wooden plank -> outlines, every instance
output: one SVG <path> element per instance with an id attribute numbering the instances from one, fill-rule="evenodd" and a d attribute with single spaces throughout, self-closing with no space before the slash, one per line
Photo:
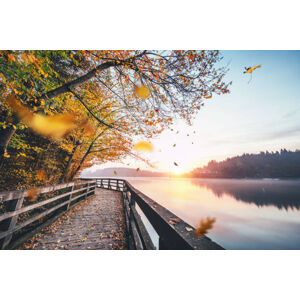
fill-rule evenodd
<path id="1" fill-rule="evenodd" d="M 21 191 L 2 192 L 0 194 L 0 202 L 9 201 L 18 198 L 25 193 L 25 197 L 29 196 L 27 195 L 27 191 L 29 190 L 19 190 Z M 34 189 L 40 190 L 40 194 L 56 191 L 61 189 L 69 187 L 75 183 L 73 182 L 69 182 L 71 183 L 60 184 L 55 186 L 43 187 L 37 187 Z"/>
<path id="2" fill-rule="evenodd" d="M 14 216 L 13 216 L 3 224 L 7 225 L 6 226 L 7 232 L 11 231 L 13 232 L 16 226 L 17 221 L 18 219 L 18 215 Z M 11 205 L 10 209 L 15 210 L 17 210 L 21 208 L 22 207 L 25 196 L 25 193 L 23 193 L 20 197 L 20 198 L 12 202 Z M 1 242 L 1 249 L 5 249 L 8 245 L 10 242 L 12 238 L 12 234 L 7 234 Z M 0 239 L 2 239 L 1 236 Z"/>
<path id="3" fill-rule="evenodd" d="M 137 250 L 143 250 L 143 247 L 141 239 L 140 239 L 136 225 L 134 221 L 134 219 L 130 219 L 130 227 L 132 236 L 134 241 L 136 251 Z"/>
<path id="4" fill-rule="evenodd" d="M 217 250 L 223 248 L 209 239 L 208 237 L 204 236 L 201 238 L 196 237 L 194 234 L 194 228 L 179 218 L 174 214 L 150 198 L 140 192 L 137 193 L 132 191 L 135 195 L 135 199 L 141 209 L 160 237 L 169 248 L 167 249 L 213 249 Z M 181 221 L 173 225 L 168 222 L 173 218 L 177 218 Z M 193 230 L 188 231 L 187 228 L 191 228 Z"/>
<path id="5" fill-rule="evenodd" d="M 9 235 L 16 231 L 21 229 L 26 226 L 43 217 L 54 211 L 70 202 L 72 202 L 84 196 L 84 194 L 81 194 L 69 200 L 63 202 L 59 204 L 52 208 L 51 208 L 44 212 L 22 223 L 14 227 L 14 229 L 9 230 L 5 232 L 0 233 L 0 239 Z"/>
<path id="6" fill-rule="evenodd" d="M 27 211 L 29 211 L 39 207 L 43 206 L 47 204 L 65 197 L 69 195 L 72 195 L 85 190 L 85 188 L 82 188 L 78 190 L 74 190 L 70 192 L 56 196 L 46 200 L 39 202 L 35 204 L 29 205 L 15 211 L 10 212 L 0 215 L 0 221 L 4 220 L 10 217 L 18 215 Z M 27 195 L 27 191 L 23 194 Z"/>
<path id="7" fill-rule="evenodd" d="M 206 236 L 199 238 L 194 235 L 194 228 L 179 218 L 173 213 L 142 193 L 125 180 L 123 180 L 125 187 L 131 194 L 131 198 L 135 198 L 135 200 L 160 237 L 161 242 L 165 248 L 172 249 L 212 249 L 216 250 L 223 249 L 221 246 L 214 242 Z M 173 224 L 168 223 L 172 218 L 176 218 L 180 220 L 180 222 Z M 112 182 L 117 179 L 106 178 L 105 180 L 108 180 Z"/>
<path id="8" fill-rule="evenodd" d="M 136 226 L 143 245 L 143 248 L 147 250 L 152 250 L 156 249 L 145 226 L 142 221 L 141 217 L 140 216 L 136 210 L 135 207 L 131 207 L 132 212 L 135 222 L 137 226 Z"/>

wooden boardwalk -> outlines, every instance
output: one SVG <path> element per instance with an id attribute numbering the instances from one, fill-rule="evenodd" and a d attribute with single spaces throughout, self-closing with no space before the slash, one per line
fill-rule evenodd
<path id="1" fill-rule="evenodd" d="M 78 250 L 91 249 L 119 249 L 128 249 L 128 238 L 126 232 L 124 211 L 121 193 L 116 191 L 101 189 L 97 188 L 95 195 L 80 203 L 73 208 L 49 226 L 45 228 L 39 233 L 22 245 L 19 249 L 43 249 L 47 250 L 70 249 Z"/>

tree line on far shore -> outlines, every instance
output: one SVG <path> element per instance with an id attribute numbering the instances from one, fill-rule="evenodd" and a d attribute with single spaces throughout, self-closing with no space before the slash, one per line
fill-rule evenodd
<path id="1" fill-rule="evenodd" d="M 190 177 L 201 177 L 224 178 L 300 178 L 300 150 L 293 151 L 289 151 L 285 149 L 281 149 L 280 151 L 272 152 L 261 152 L 258 154 L 245 154 L 233 157 L 217 163 L 215 160 L 210 161 L 207 165 L 201 168 L 196 168 L 187 175 Z"/>

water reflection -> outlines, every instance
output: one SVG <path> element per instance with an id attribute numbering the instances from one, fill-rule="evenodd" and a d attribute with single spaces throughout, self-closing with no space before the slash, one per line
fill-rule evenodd
<path id="1" fill-rule="evenodd" d="M 253 180 L 231 179 L 218 179 L 202 180 L 192 179 L 191 183 L 202 188 L 204 187 L 211 190 L 218 198 L 222 198 L 226 194 L 232 196 L 237 200 L 249 203 L 254 203 L 257 207 L 268 206 L 274 206 L 280 209 L 300 209 L 300 180 L 274 180 L 270 179 L 262 180 Z"/>
<path id="2" fill-rule="evenodd" d="M 134 186 L 196 228 L 200 219 L 208 217 L 216 218 L 216 222 L 207 235 L 213 240 L 226 249 L 300 249 L 300 180 L 242 180 L 220 179 L 179 179 L 157 178 L 128 178 Z"/>

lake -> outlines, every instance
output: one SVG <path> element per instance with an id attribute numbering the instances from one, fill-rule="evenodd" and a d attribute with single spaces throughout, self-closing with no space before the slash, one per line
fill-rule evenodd
<path id="1" fill-rule="evenodd" d="M 191 225 L 196 227 L 201 219 L 207 216 L 217 218 L 214 226 L 206 235 L 226 249 L 300 249 L 300 180 L 250 179 L 212 179 L 160 178 L 125 178 L 138 189 L 148 196 L 174 213 Z M 152 232 L 151 236 L 157 245 L 155 234 Z"/>

